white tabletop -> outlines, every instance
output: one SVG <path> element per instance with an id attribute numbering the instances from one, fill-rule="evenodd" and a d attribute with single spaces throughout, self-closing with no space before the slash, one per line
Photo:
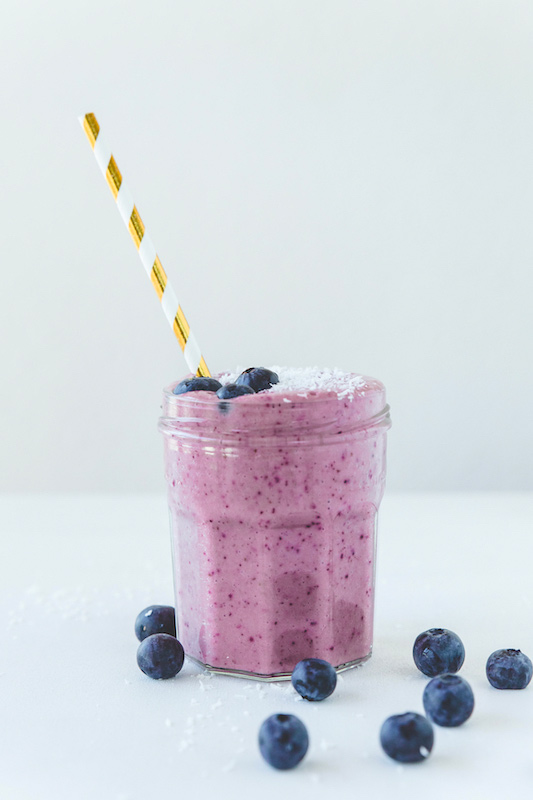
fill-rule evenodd
<path id="1" fill-rule="evenodd" d="M 486 658 L 495 648 L 516 647 L 533 657 L 532 590 L 533 494 L 389 494 L 383 503 L 380 526 L 374 657 L 364 666 L 341 675 L 336 692 L 322 704 L 302 701 L 287 683 L 266 684 L 202 673 L 189 663 L 173 681 L 153 681 L 138 671 L 133 626 L 136 613 L 150 603 L 173 603 L 166 505 L 163 496 L 5 496 L 0 500 L 1 626 L 0 686 L 1 696 L 0 797 L 4 800 L 85 800 L 152 800 L 169 797 L 269 799 L 281 795 L 298 800 L 331 797 L 498 799 L 531 787 L 533 780 L 533 687 L 517 692 L 494 691 L 483 674 Z M 430 627 L 448 627 L 462 636 L 467 655 L 461 673 L 473 686 L 477 705 L 470 720 L 459 729 L 435 729 L 435 750 L 424 764 L 399 766 L 382 753 L 378 739 L 380 725 L 386 716 L 408 710 L 422 712 L 421 696 L 426 680 L 414 667 L 410 651 L 416 634 Z M 261 761 L 256 734 L 263 719 L 277 710 L 297 714 L 307 724 L 311 745 L 305 760 L 293 771 L 279 773 Z"/>

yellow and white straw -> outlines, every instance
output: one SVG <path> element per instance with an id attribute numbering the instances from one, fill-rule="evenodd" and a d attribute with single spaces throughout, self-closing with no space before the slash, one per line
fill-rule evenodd
<path id="1" fill-rule="evenodd" d="M 153 243 L 146 230 L 132 197 L 125 184 L 110 148 L 102 135 L 99 124 L 93 113 L 89 113 L 79 119 L 91 145 L 97 162 L 108 183 L 120 214 L 129 231 L 143 264 L 160 300 L 165 315 L 177 339 L 189 368 L 193 374 L 206 377 L 210 374 L 197 342 L 190 328 L 172 287 L 161 264 Z"/>

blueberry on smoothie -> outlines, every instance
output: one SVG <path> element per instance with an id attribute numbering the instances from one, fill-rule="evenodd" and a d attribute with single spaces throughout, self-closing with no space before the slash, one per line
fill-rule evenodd
<path id="1" fill-rule="evenodd" d="M 253 368 L 255 367 L 250 367 L 240 374 L 236 382 L 239 385 L 243 385 L 251 387 L 255 393 L 268 389 L 273 385 L 279 383 L 279 377 L 275 372 L 263 367 Z"/>
<path id="2" fill-rule="evenodd" d="M 209 377 L 191 377 L 183 380 L 174 387 L 173 394 L 178 395 L 185 393 L 197 391 L 204 391 L 217 392 L 220 388 L 222 384 L 216 379 Z"/>
<path id="3" fill-rule="evenodd" d="M 433 678 L 426 686 L 423 695 L 423 703 L 426 714 L 433 723 L 445 727 L 456 727 L 463 724 L 471 715 L 474 707 L 474 695 L 469 683 L 457 674 L 443 674 Z"/>
<path id="4" fill-rule="evenodd" d="M 324 660 L 316 658 L 308 658 L 300 661 L 295 667 L 292 673 L 291 682 L 296 691 L 305 699 L 311 701 L 319 701 L 323 700 L 331 695 L 335 689 L 337 682 L 337 675 L 333 666 L 328 662 Z"/>
<path id="5" fill-rule="evenodd" d="M 147 637 L 140 643 L 137 653 L 137 663 L 139 667 L 145 674 L 154 679 L 169 679 L 178 674 L 182 668 L 184 661 L 184 650 L 182 645 L 175 637 L 165 633 L 158 633 Z"/>
<path id="6" fill-rule="evenodd" d="M 382 748 L 389 757 L 399 762 L 406 763 L 415 763 L 425 760 L 429 755 L 433 747 L 434 737 L 432 725 L 424 716 L 413 712 L 408 712 L 403 714 L 393 715 L 385 720 L 380 730 L 380 740 Z"/>
<path id="7" fill-rule="evenodd" d="M 261 725 L 259 733 L 259 749 L 264 759 L 272 766 L 280 770 L 290 769 L 298 765 L 306 754 L 309 744 L 309 739 L 306 727 L 297 716 L 286 714 L 274 714 L 266 719 Z"/>
<path id="8" fill-rule="evenodd" d="M 511 649 L 501 649 L 492 653 L 489 657 L 486 664 L 486 674 L 488 679 L 492 686 L 498 689 L 522 689 L 526 688 L 532 679 L 533 671 L 532 661 L 523 653 L 519 650 Z"/>
<path id="9" fill-rule="evenodd" d="M 142 610 L 137 616 L 135 623 L 135 633 L 140 642 L 149 636 L 158 633 L 165 633 L 176 637 L 175 611 L 173 607 L 164 605 L 152 605 Z"/>
<path id="10" fill-rule="evenodd" d="M 235 383 L 233 384 L 227 384 L 220 387 L 216 393 L 217 397 L 221 399 L 232 399 L 245 394 L 254 394 L 255 392 L 252 388 L 246 385 L 240 385 Z"/>
<path id="11" fill-rule="evenodd" d="M 455 673 L 461 668 L 465 657 L 465 648 L 459 636 L 450 630 L 439 628 L 433 628 L 418 635 L 413 645 L 413 656 L 415 664 L 420 671 L 430 677 L 445 673 Z"/>

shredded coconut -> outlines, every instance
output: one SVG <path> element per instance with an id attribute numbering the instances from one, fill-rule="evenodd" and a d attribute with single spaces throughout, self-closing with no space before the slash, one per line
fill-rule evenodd
<path id="1" fill-rule="evenodd" d="M 279 366 L 269 368 L 279 376 L 279 382 L 266 391 L 273 394 L 295 393 L 302 397 L 307 397 L 309 392 L 336 392 L 340 399 L 352 399 L 356 393 L 361 394 L 361 390 L 368 386 L 367 381 L 362 375 L 345 372 L 336 368 L 331 369 L 327 368 L 311 367 L 295 368 Z M 244 368 L 237 368 L 236 372 L 227 372 L 219 376 L 219 380 L 223 383 L 235 383 Z"/>

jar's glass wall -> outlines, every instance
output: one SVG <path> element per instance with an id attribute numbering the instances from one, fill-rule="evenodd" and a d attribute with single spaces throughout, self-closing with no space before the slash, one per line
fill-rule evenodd
<path id="1" fill-rule="evenodd" d="M 389 421 L 385 408 L 370 421 L 351 430 L 284 430 L 283 435 L 258 437 L 256 430 L 240 426 L 238 438 L 209 436 L 209 425 L 200 425 L 201 435 L 184 435 L 184 420 L 165 421 L 165 462 L 171 523 L 176 593 L 178 635 L 188 656 L 209 668 L 269 679 L 289 676 L 296 662 L 310 656 L 322 658 L 340 668 L 366 660 L 372 650 L 376 518 L 385 483 L 385 439 Z"/>

